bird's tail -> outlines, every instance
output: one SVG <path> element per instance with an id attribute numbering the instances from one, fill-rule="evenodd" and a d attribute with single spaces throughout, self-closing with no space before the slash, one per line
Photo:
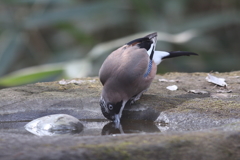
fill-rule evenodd
<path id="1" fill-rule="evenodd" d="M 192 52 L 182 51 L 174 51 L 170 52 L 162 51 L 155 51 L 154 54 L 153 59 L 156 64 L 159 65 L 163 59 L 171 58 L 181 56 L 186 56 L 195 55 L 199 55 L 197 54 Z"/>
<path id="2" fill-rule="evenodd" d="M 170 54 L 162 58 L 163 59 L 171 58 L 181 56 L 186 56 L 195 55 L 199 55 L 197 54 L 192 52 L 184 51 L 170 51 L 172 52 L 167 52 Z"/>

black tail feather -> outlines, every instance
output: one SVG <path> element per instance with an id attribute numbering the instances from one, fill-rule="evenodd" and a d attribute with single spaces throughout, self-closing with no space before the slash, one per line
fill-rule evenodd
<path id="1" fill-rule="evenodd" d="M 170 51 L 172 52 L 167 52 L 171 54 L 167 56 L 162 58 L 163 59 L 176 57 L 181 56 L 186 56 L 195 55 L 199 55 L 197 54 L 192 52 L 184 51 Z"/>

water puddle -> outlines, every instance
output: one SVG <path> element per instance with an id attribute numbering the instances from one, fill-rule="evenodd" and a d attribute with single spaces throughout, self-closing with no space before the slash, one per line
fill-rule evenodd
<path id="1" fill-rule="evenodd" d="M 54 114 L 38 118 L 32 121 L 22 121 L 0 122 L 0 133 L 20 135 L 39 136 L 61 136 L 65 135 L 78 136 L 102 136 L 106 135 L 129 134 L 141 134 L 167 132 L 167 133 L 174 132 L 181 132 L 203 130 L 209 129 L 235 123 L 238 124 L 240 120 L 235 118 L 229 118 L 225 117 L 219 118 L 215 118 L 207 114 L 193 113 L 183 113 L 167 112 L 163 112 L 153 121 L 121 119 L 121 125 L 117 125 L 113 122 L 109 121 L 105 119 L 78 119 L 72 116 L 64 114 Z"/>
<path id="2" fill-rule="evenodd" d="M 80 120 L 81 125 L 77 124 L 83 128 L 79 127 L 76 129 L 69 127 L 64 127 L 56 129 L 57 128 L 48 130 L 49 129 L 45 128 L 47 130 L 43 131 L 38 128 L 38 130 L 34 130 L 32 131 L 26 130 L 24 126 L 29 123 L 29 121 L 13 122 L 0 122 L 0 132 L 3 132 L 11 134 L 25 134 L 41 136 L 59 136 L 64 135 L 85 136 L 91 136 L 112 135 L 121 134 L 142 133 L 152 133 L 161 132 L 161 128 L 167 127 L 167 124 L 163 124 L 159 123 L 142 121 L 122 121 L 121 124 L 120 128 L 116 128 L 114 122 L 111 122 L 106 120 L 98 119 L 93 120 Z"/>

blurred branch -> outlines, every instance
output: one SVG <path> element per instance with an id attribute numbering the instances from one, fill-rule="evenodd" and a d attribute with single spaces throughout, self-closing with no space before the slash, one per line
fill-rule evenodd
<path id="1" fill-rule="evenodd" d="M 101 43 L 92 48 L 92 49 L 88 54 L 88 58 L 92 59 L 96 59 L 104 53 L 106 53 L 106 52 L 114 49 L 125 44 L 133 39 L 134 39 L 145 36 L 146 35 L 152 32 L 142 32 L 133 35 L 121 38 L 107 42 Z M 163 32 L 158 31 L 158 41 L 162 41 L 179 44 L 188 42 L 189 41 L 195 37 L 199 35 L 199 33 L 195 30 L 189 30 L 176 34 L 171 34 Z"/>

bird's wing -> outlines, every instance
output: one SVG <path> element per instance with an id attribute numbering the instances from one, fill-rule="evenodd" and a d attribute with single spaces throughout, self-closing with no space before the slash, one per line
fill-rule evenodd
<path id="1" fill-rule="evenodd" d="M 131 46 L 124 49 L 125 48 L 120 48 L 110 54 L 104 62 L 101 68 L 99 74 L 100 80 L 104 86 L 106 82 L 109 87 L 114 88 L 118 87 L 119 88 L 123 89 L 127 87 L 130 87 L 136 83 L 138 78 L 143 76 L 147 69 L 149 61 L 149 57 L 147 53 L 146 49 L 141 49 L 136 46 Z"/>

